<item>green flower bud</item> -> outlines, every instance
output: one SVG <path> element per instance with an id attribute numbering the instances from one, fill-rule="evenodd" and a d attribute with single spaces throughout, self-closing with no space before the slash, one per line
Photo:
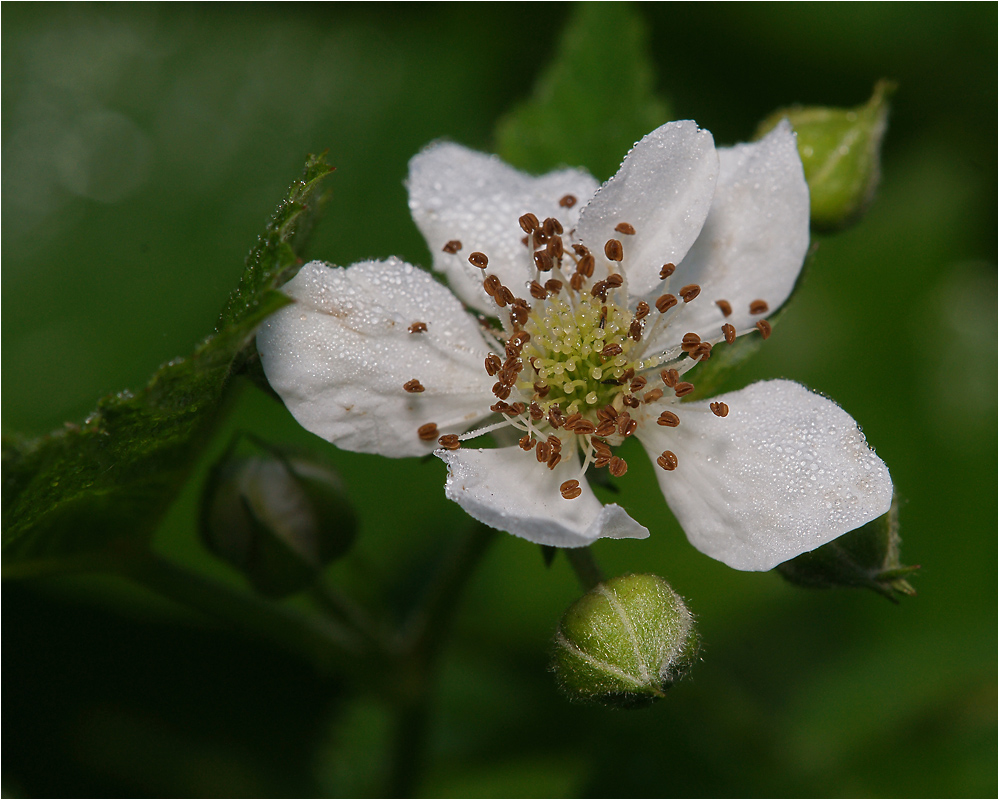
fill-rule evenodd
<path id="1" fill-rule="evenodd" d="M 900 561 L 900 538 L 898 534 L 898 519 L 897 502 L 893 502 L 887 513 L 859 528 L 843 535 L 827 544 L 779 565 L 776 569 L 787 580 L 798 585 L 814 588 L 828 588 L 839 586 L 870 588 L 897 603 L 897 594 L 914 595 L 915 591 L 905 578 L 919 569 L 919 566 L 903 566 Z"/>
<path id="2" fill-rule="evenodd" d="M 876 84 L 871 99 L 866 103 L 851 109 L 797 106 L 776 111 L 760 124 L 756 136 L 761 137 L 786 117 L 797 134 L 797 142 L 811 196 L 811 224 L 817 230 L 831 231 L 845 227 L 858 219 L 870 204 L 880 177 L 880 150 L 887 123 L 888 101 L 895 88 L 893 82 L 882 80 Z"/>
<path id="3" fill-rule="evenodd" d="M 600 584 L 573 604 L 564 614 L 554 640 L 553 668 L 561 687 L 570 697 L 622 708 L 647 707 L 687 673 L 695 660 L 698 644 L 693 615 L 666 581 L 656 575 L 641 574 L 617 577 Z"/>
<path id="4" fill-rule="evenodd" d="M 201 499 L 200 531 L 203 542 L 210 551 L 242 572 L 259 593 L 272 597 L 283 597 L 310 586 L 324 566 L 347 552 L 356 536 L 356 517 L 343 492 L 339 477 L 330 467 L 310 456 L 282 450 L 259 443 L 265 453 L 253 456 L 233 456 L 233 446 L 211 470 Z"/>

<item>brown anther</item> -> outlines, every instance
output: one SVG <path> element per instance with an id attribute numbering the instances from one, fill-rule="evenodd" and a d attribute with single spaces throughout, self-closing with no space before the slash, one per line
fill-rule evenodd
<path id="1" fill-rule="evenodd" d="M 613 239 L 608 239 L 604 247 L 604 252 L 606 256 L 610 261 L 621 262 L 624 257 L 623 245 L 619 240 Z"/>
<path id="2" fill-rule="evenodd" d="M 561 224 L 557 219 L 549 217 L 544 220 L 543 227 L 546 236 L 551 237 L 557 235 L 561 235 L 563 232 L 563 228 Z"/>
<path id="3" fill-rule="evenodd" d="M 717 305 L 723 314 L 724 318 L 730 316 L 732 312 L 731 304 L 727 301 L 722 299 L 723 300 L 717 300 L 715 304 Z"/>
<path id="4" fill-rule="evenodd" d="M 657 310 L 661 313 L 666 313 L 671 308 L 678 304 L 677 298 L 672 294 L 666 294 L 659 297 L 655 302 Z"/>
<path id="5" fill-rule="evenodd" d="M 618 415 L 617 410 L 611 405 L 607 405 L 602 408 L 597 410 L 596 415 L 599 420 L 614 420 Z"/>
<path id="6" fill-rule="evenodd" d="M 510 341 L 517 341 L 522 346 L 529 342 L 531 338 L 530 334 L 526 331 L 521 330 L 511 336 Z M 518 308 L 521 301 L 518 300 Z M 527 307 L 525 302 L 523 307 Z"/>
<path id="7" fill-rule="evenodd" d="M 685 303 L 689 303 L 698 296 L 701 290 L 699 285 L 695 284 L 690 284 L 683 287 L 679 290 L 679 294 Z"/>
<path id="8" fill-rule="evenodd" d="M 511 409 L 510 405 L 503 401 L 499 401 L 490 406 L 490 411 L 497 413 L 506 413 Z"/>
<path id="9" fill-rule="evenodd" d="M 706 360 L 711 356 L 712 350 L 712 345 L 708 342 L 701 342 L 688 352 L 689 357 L 700 362 Z"/>
<path id="10" fill-rule="evenodd" d="M 496 297 L 497 303 L 501 300 L 506 304 L 512 304 L 517 299 L 511 290 L 505 286 L 501 286 Z"/>
<path id="11" fill-rule="evenodd" d="M 641 339 L 643 331 L 641 322 L 637 319 L 633 319 L 630 323 L 628 335 L 630 339 L 637 342 Z"/>
<path id="12" fill-rule="evenodd" d="M 581 420 L 574 425 L 573 432 L 579 435 L 590 435 L 596 432 L 596 426 L 591 422 L 587 420 Z"/>
<path id="13" fill-rule="evenodd" d="M 562 422 L 562 426 L 567 430 L 574 431 L 576 425 L 583 419 L 582 414 L 577 412 L 572 414 Z"/>
<path id="14" fill-rule="evenodd" d="M 532 420 L 537 421 L 541 419 L 544 415 L 543 409 L 537 403 L 532 401 L 529 407 L 529 412 Z"/>
<path id="15" fill-rule="evenodd" d="M 564 421 L 561 411 L 557 405 L 553 405 L 549 410 L 548 415 L 548 421 L 552 428 L 557 430 L 561 427 Z"/>
<path id="16" fill-rule="evenodd" d="M 408 329 L 409 333 L 413 334 L 425 332 L 427 331 L 428 327 L 426 323 L 421 321 L 416 321 L 411 324 Z"/>
<path id="17" fill-rule="evenodd" d="M 547 444 L 551 447 L 553 451 L 557 452 L 561 450 L 562 444 L 561 438 L 554 434 L 550 434 L 547 438 Z"/>
<path id="18" fill-rule="evenodd" d="M 697 333 L 689 332 L 682 335 L 682 344 L 696 344 L 701 341 L 700 337 Z"/>
<path id="19" fill-rule="evenodd" d="M 435 441 L 438 437 L 438 429 L 437 424 L 432 421 L 421 426 L 417 429 L 417 433 L 420 439 L 424 441 Z"/>
<path id="20" fill-rule="evenodd" d="M 489 354 L 485 359 L 485 372 L 491 377 L 496 375 L 502 367 L 502 363 L 498 355 L 494 354 Z"/>
<path id="21" fill-rule="evenodd" d="M 664 395 L 663 389 L 656 387 L 643 395 L 643 402 L 647 404 L 658 400 Z"/>
<path id="22" fill-rule="evenodd" d="M 642 320 L 650 313 L 650 307 L 648 303 L 640 300 L 636 306 L 635 317 L 636 320 Z"/>
<path id="23" fill-rule="evenodd" d="M 425 391 L 425 387 L 416 379 L 412 379 L 403 385 L 404 390 L 409 393 L 420 393 Z"/>
<path id="24" fill-rule="evenodd" d="M 519 439 L 518 444 L 522 450 L 526 451 L 530 451 L 535 445 L 535 440 L 529 435 L 525 435 Z"/>
<path id="25" fill-rule="evenodd" d="M 626 461 L 619 457 L 615 456 L 610 459 L 608 466 L 609 472 L 615 477 L 621 477 L 627 472 L 628 466 Z"/>
<path id="26" fill-rule="evenodd" d="M 725 402 L 713 402 L 709 404 L 711 410 L 717 417 L 726 417 L 729 412 L 729 408 Z"/>
<path id="27" fill-rule="evenodd" d="M 620 287 L 623 283 L 623 276 L 617 273 L 613 273 L 608 276 L 606 280 L 606 284 L 611 288 L 616 288 Z"/>
<path id="28" fill-rule="evenodd" d="M 470 254 L 468 258 L 469 263 L 480 269 L 485 269 L 488 264 L 488 259 L 486 255 L 477 251 Z"/>
<path id="29" fill-rule="evenodd" d="M 676 269 L 675 265 L 671 263 L 667 263 L 662 266 L 660 273 L 660 278 L 664 280 L 672 275 Z"/>
<path id="30" fill-rule="evenodd" d="M 647 384 L 647 379 L 643 376 L 635 376 L 631 381 L 629 387 L 630 391 L 634 393 L 644 388 Z"/>
<path id="31" fill-rule="evenodd" d="M 589 249 L 584 245 L 580 243 L 576 243 L 571 245 L 573 250 L 577 256 L 583 257 L 589 254 Z"/>
<path id="32" fill-rule="evenodd" d="M 606 281 L 597 281 L 591 288 L 591 295 L 596 298 L 606 299 L 607 289 L 607 285 Z"/>
<path id="33" fill-rule="evenodd" d="M 657 458 L 657 464 L 663 469 L 667 471 L 671 471 L 676 469 L 678 465 L 678 460 L 676 456 L 672 451 L 666 450 Z"/>
<path id="34" fill-rule="evenodd" d="M 531 238 L 532 238 L 534 248 L 538 248 L 546 243 L 548 239 L 544 231 L 540 226 L 533 233 Z"/>
<path id="35" fill-rule="evenodd" d="M 582 493 L 578 480 L 568 480 L 561 484 L 560 489 L 561 496 L 565 499 L 569 500 L 579 497 Z"/>
<path id="36" fill-rule="evenodd" d="M 602 306 L 600 316 L 599 323 L 599 327 L 602 331 L 605 327 L 608 313 L 608 307 L 606 306 Z"/>
<path id="37" fill-rule="evenodd" d="M 442 251 L 450 254 L 454 254 L 462 249 L 462 244 L 460 240 L 450 240 L 443 246 Z"/>
<path id="38" fill-rule="evenodd" d="M 664 370 L 659 374 L 663 382 L 667 387 L 672 388 L 676 386 L 679 379 L 679 374 L 677 370 L 672 368 L 670 369 Z"/>
<path id="39" fill-rule="evenodd" d="M 760 331 L 761 335 L 764 340 L 768 339 L 772 332 L 772 327 L 770 323 L 766 320 L 759 320 L 756 324 L 757 329 Z"/>
<path id="40" fill-rule="evenodd" d="M 496 275 L 488 275 L 483 282 L 483 287 L 487 295 L 488 295 L 494 298 L 502 287 L 502 282 Z"/>
<path id="41" fill-rule="evenodd" d="M 622 346 L 616 343 L 612 343 L 605 346 L 600 352 L 600 356 L 605 359 L 608 359 L 620 354 L 623 352 Z"/>
<path id="42" fill-rule="evenodd" d="M 557 260 L 563 256 L 564 252 L 564 246 L 561 238 L 557 237 L 550 240 L 549 241 L 546 247 L 546 252 L 552 259 Z"/>
<path id="43" fill-rule="evenodd" d="M 534 253 L 534 260 L 537 270 L 544 272 L 550 271 L 554 265 L 554 261 L 550 255 L 543 251 L 538 251 Z"/>
<path id="44" fill-rule="evenodd" d="M 609 457 L 611 456 L 612 452 L 610 445 L 603 441 L 599 440 L 592 440 L 591 442 L 594 452 L 599 456 L 605 455 Z"/>
<path id="45" fill-rule="evenodd" d="M 626 222 L 621 222 L 616 225 L 614 230 L 622 234 L 629 235 L 634 235 L 636 231 L 634 227 L 630 224 Z"/>
<path id="46" fill-rule="evenodd" d="M 550 391 L 550 387 L 546 384 L 539 383 L 535 383 L 533 386 L 535 393 L 539 399 L 543 399 L 548 395 Z"/>
<path id="47" fill-rule="evenodd" d="M 502 382 L 497 382 L 492 388 L 492 393 L 501 400 L 505 400 L 511 395 L 511 389 L 510 385 L 505 384 Z"/>
<path id="48" fill-rule="evenodd" d="M 546 463 L 551 453 L 551 446 L 546 442 L 538 442 L 538 443 L 535 449 L 536 458 L 539 463 Z"/>
<path id="49" fill-rule="evenodd" d="M 559 201 L 558 206 L 565 208 L 571 208 L 577 203 L 577 199 L 574 195 L 566 194 Z"/>
<path id="50" fill-rule="evenodd" d="M 616 422 L 618 433 L 623 434 L 629 424 L 633 422 L 628 411 L 621 411 L 616 419 Z"/>
<path id="51" fill-rule="evenodd" d="M 577 272 L 571 276 L 570 281 L 570 285 L 572 289 L 576 292 L 581 291 L 585 280 L 585 278 L 581 273 Z"/>
<path id="52" fill-rule="evenodd" d="M 580 259 L 576 267 L 576 272 L 581 275 L 587 278 L 592 277 L 595 265 L 595 260 L 593 256 L 587 252 Z"/>
<path id="53" fill-rule="evenodd" d="M 681 397 L 685 396 L 693 391 L 695 387 L 692 383 L 687 382 L 678 382 L 674 388 L 674 391 L 677 397 Z"/>
<path id="54" fill-rule="evenodd" d="M 521 302 L 516 301 L 512 304 L 510 314 L 512 323 L 516 326 L 525 324 L 529 318 L 530 310 L 526 303 L 521 305 Z"/>
<path id="55" fill-rule="evenodd" d="M 622 375 L 620 379 L 620 384 L 629 383 L 635 376 L 635 370 L 632 368 L 628 368 Z"/>
<path id="56" fill-rule="evenodd" d="M 513 404 L 510 409 L 511 416 L 512 415 L 518 416 L 523 414 L 527 410 L 527 406 L 525 403 L 518 401 Z"/>
<path id="57" fill-rule="evenodd" d="M 604 419 L 596 428 L 594 432 L 596 436 L 607 437 L 613 435 L 616 430 L 616 421 L 612 419 Z"/>
<path id="58" fill-rule="evenodd" d="M 438 442 L 442 448 L 453 451 L 459 449 L 460 445 L 459 437 L 455 434 L 442 435 L 438 440 Z"/>
<path id="59" fill-rule="evenodd" d="M 680 422 L 678 415 L 670 411 L 663 411 L 657 420 L 658 425 L 669 427 L 677 427 Z"/>
<path id="60" fill-rule="evenodd" d="M 528 236 L 525 236 L 521 237 L 520 242 L 522 246 L 527 247 L 529 242 L 529 240 Z"/>
<path id="61" fill-rule="evenodd" d="M 538 218 L 532 213 L 526 213 L 519 218 L 519 225 L 525 233 L 530 234 L 538 228 L 539 224 Z"/>
<path id="62" fill-rule="evenodd" d="M 556 279 L 548 279 L 545 284 L 545 289 L 552 294 L 556 294 L 562 290 L 563 286 L 562 282 Z"/>
<path id="63" fill-rule="evenodd" d="M 561 453 L 557 451 L 553 451 L 550 455 L 547 461 L 547 465 L 550 470 L 553 470 L 562 459 Z"/>
<path id="64" fill-rule="evenodd" d="M 639 425 L 638 421 L 634 419 L 629 419 L 622 429 L 620 422 L 618 429 L 621 434 L 626 437 L 629 437 L 633 435 L 637 432 Z"/>
<path id="65" fill-rule="evenodd" d="M 639 399 L 633 395 L 627 394 L 623 397 L 622 401 L 625 406 L 632 408 L 638 408 L 640 404 Z"/>
<path id="66" fill-rule="evenodd" d="M 547 290 L 537 281 L 531 281 L 529 287 L 529 291 L 532 297 L 539 300 L 544 300 L 547 296 Z"/>
<path id="67" fill-rule="evenodd" d="M 736 338 L 736 330 L 734 326 L 726 322 L 722 327 L 722 330 L 726 343 L 731 344 L 735 342 Z"/>
<path id="68" fill-rule="evenodd" d="M 761 299 L 756 299 L 751 302 L 749 306 L 749 313 L 755 315 L 766 313 L 769 309 L 767 302 Z"/>

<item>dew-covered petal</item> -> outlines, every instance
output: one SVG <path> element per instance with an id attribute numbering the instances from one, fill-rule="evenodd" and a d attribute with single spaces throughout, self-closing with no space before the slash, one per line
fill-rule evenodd
<path id="1" fill-rule="evenodd" d="M 579 478 L 578 455 L 565 459 L 552 470 L 537 462 L 534 455 L 515 446 L 492 449 L 461 449 L 454 451 L 437 450 L 437 455 L 447 463 L 449 473 L 445 489 L 447 497 L 462 506 L 469 515 L 485 524 L 540 544 L 562 547 L 582 547 L 599 538 L 646 538 L 649 531 L 636 522 L 617 504 L 602 506 L 585 481 Z M 560 492 L 561 483 L 578 478 L 582 495 L 570 500 L 564 499 Z"/>
<path id="2" fill-rule="evenodd" d="M 728 416 L 716 417 L 705 402 L 673 406 L 681 421 L 677 428 L 644 425 L 638 435 L 654 462 L 665 449 L 676 454 L 678 465 L 672 472 L 655 467 L 665 498 L 694 547 L 736 569 L 762 571 L 826 543 L 888 511 L 892 498 L 892 485 L 886 465 L 871 450 L 854 420 L 840 406 L 792 381 L 780 380 L 764 382 L 713 399 L 728 405 Z"/>
<path id="3" fill-rule="evenodd" d="M 348 450 L 394 456 L 423 455 L 438 447 L 437 435 L 423 442 L 416 432 L 423 425 L 436 422 L 441 434 L 464 431 L 489 413 L 492 381 L 482 367 L 489 349 L 475 321 L 452 294 L 427 273 L 396 259 L 358 263 L 348 268 L 331 267 L 319 262 L 308 263 L 282 290 L 296 301 L 268 318 L 257 335 L 257 346 L 266 376 L 296 419 L 308 430 Z M 415 378 L 426 390 L 410 394 L 402 386 Z M 410 332 L 411 325 L 422 322 L 427 326 L 424 332 Z"/>
<path id="4" fill-rule="evenodd" d="M 722 323 L 729 322 L 738 330 L 751 329 L 764 314 L 750 314 L 750 303 L 762 299 L 773 312 L 789 297 L 801 269 L 809 244 L 809 194 L 794 135 L 785 119 L 761 141 L 718 149 L 720 168 L 714 200 L 700 236 L 680 264 L 673 282 L 677 285 L 698 284 L 702 290 L 697 299 L 681 308 L 671 328 L 677 342 L 684 332 L 692 331 L 704 338 L 718 338 Z M 726 300 L 732 307 L 732 316 L 725 318 L 715 300 Z"/>
<path id="5" fill-rule="evenodd" d="M 617 174 L 606 183 L 582 212 L 577 229 L 577 237 L 602 259 L 605 241 L 613 238 L 621 241 L 624 248 L 624 265 L 632 296 L 642 297 L 659 286 L 661 268 L 666 263 L 679 264 L 697 237 L 709 212 L 718 172 L 718 161 L 711 134 L 690 121 L 666 123 L 640 140 L 626 156 Z M 636 231 L 633 235 L 624 235 L 614 229 L 622 222 L 630 224 Z"/>
<path id="6" fill-rule="evenodd" d="M 536 178 L 512 168 L 495 156 L 486 155 L 452 143 L 439 143 L 430 146 L 410 161 L 408 184 L 410 210 L 433 255 L 435 269 L 444 273 L 456 294 L 470 306 L 492 315 L 497 310 L 482 288 L 484 274 L 494 274 L 516 294 L 521 294 L 524 286 L 533 276 L 532 257 L 521 241 L 525 235 L 519 224 L 521 215 L 533 212 L 541 221 L 548 217 L 558 218 L 566 231 L 574 227 L 580 210 L 597 189 L 598 181 L 581 169 L 562 169 Z M 474 252 L 484 253 L 489 261 L 485 271 L 469 265 L 468 256 Z M 460 241 L 461 247 L 454 255 L 443 251 L 444 246 L 450 241 Z M 570 207 L 559 203 L 569 194 L 576 200 Z"/>

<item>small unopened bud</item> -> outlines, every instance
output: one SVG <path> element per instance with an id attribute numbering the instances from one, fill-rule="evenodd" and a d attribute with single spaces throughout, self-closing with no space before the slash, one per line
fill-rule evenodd
<path id="1" fill-rule="evenodd" d="M 273 597 L 283 597 L 312 585 L 322 568 L 348 551 L 356 536 L 356 519 L 336 473 L 328 466 L 313 457 L 262 445 L 266 451 L 261 455 L 238 457 L 232 454 L 233 448 L 212 468 L 201 499 L 200 531 L 203 542 L 210 551 L 242 572 L 259 593 Z"/>
<path id="2" fill-rule="evenodd" d="M 797 134 L 797 142 L 810 192 L 812 226 L 818 230 L 836 230 L 851 224 L 865 211 L 872 199 L 879 180 L 881 143 L 885 132 L 889 105 L 888 101 L 895 88 L 893 82 L 882 80 L 876 84 L 872 97 L 867 103 L 850 109 L 818 107 L 795 107 L 779 110 L 765 119 L 756 131 L 759 138 L 771 129 L 783 118 L 787 118 Z"/>
<path id="3" fill-rule="evenodd" d="M 600 584 L 573 604 L 564 614 L 555 637 L 553 667 L 561 687 L 570 697 L 622 708 L 644 707 L 665 695 L 666 690 L 687 673 L 696 658 L 698 639 L 692 614 L 665 580 L 651 573 L 616 577 Z"/>
<path id="4" fill-rule="evenodd" d="M 897 594 L 914 595 L 915 591 L 905 578 L 918 570 L 919 566 L 903 566 L 900 561 L 900 538 L 898 534 L 897 500 L 886 514 L 853 531 L 847 533 L 827 544 L 779 565 L 776 569 L 786 580 L 799 585 L 814 588 L 829 588 L 838 586 L 870 588 L 897 603 Z"/>

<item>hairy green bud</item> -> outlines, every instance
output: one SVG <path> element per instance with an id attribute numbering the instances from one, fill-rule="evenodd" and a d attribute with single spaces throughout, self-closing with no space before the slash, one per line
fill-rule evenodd
<path id="1" fill-rule="evenodd" d="M 211 471 L 201 499 L 200 531 L 203 542 L 210 551 L 242 572 L 259 593 L 272 597 L 283 597 L 312 585 L 323 567 L 347 552 L 356 536 L 356 517 L 343 491 L 339 477 L 329 466 L 312 456 L 257 443 L 264 452 L 253 456 L 234 456 L 232 446 Z"/>
<path id="2" fill-rule="evenodd" d="M 898 532 L 898 512 L 896 499 L 887 513 L 817 549 L 780 564 L 776 569 L 789 582 L 812 588 L 829 588 L 837 586 L 869 588 L 897 603 L 897 595 L 915 595 L 915 591 L 905 578 L 918 570 L 920 566 L 903 566 L 900 561 L 900 538 Z"/>
<path id="3" fill-rule="evenodd" d="M 564 614 L 554 640 L 553 668 L 561 687 L 570 697 L 622 708 L 645 707 L 664 696 L 667 689 L 687 673 L 695 660 L 699 642 L 692 615 L 682 600 L 664 579 L 652 574 L 619 576 L 601 583 L 573 604 Z"/>
<path id="4" fill-rule="evenodd" d="M 873 95 L 867 103 L 850 109 L 796 106 L 779 110 L 767 117 L 759 126 L 755 137 L 761 137 L 770 130 L 783 118 L 787 118 L 797 134 L 797 142 L 811 196 L 811 222 L 814 229 L 829 231 L 840 229 L 856 221 L 870 204 L 880 178 L 880 151 L 886 128 L 889 106 L 888 101 L 895 88 L 893 82 L 882 80 L 875 85 Z"/>

